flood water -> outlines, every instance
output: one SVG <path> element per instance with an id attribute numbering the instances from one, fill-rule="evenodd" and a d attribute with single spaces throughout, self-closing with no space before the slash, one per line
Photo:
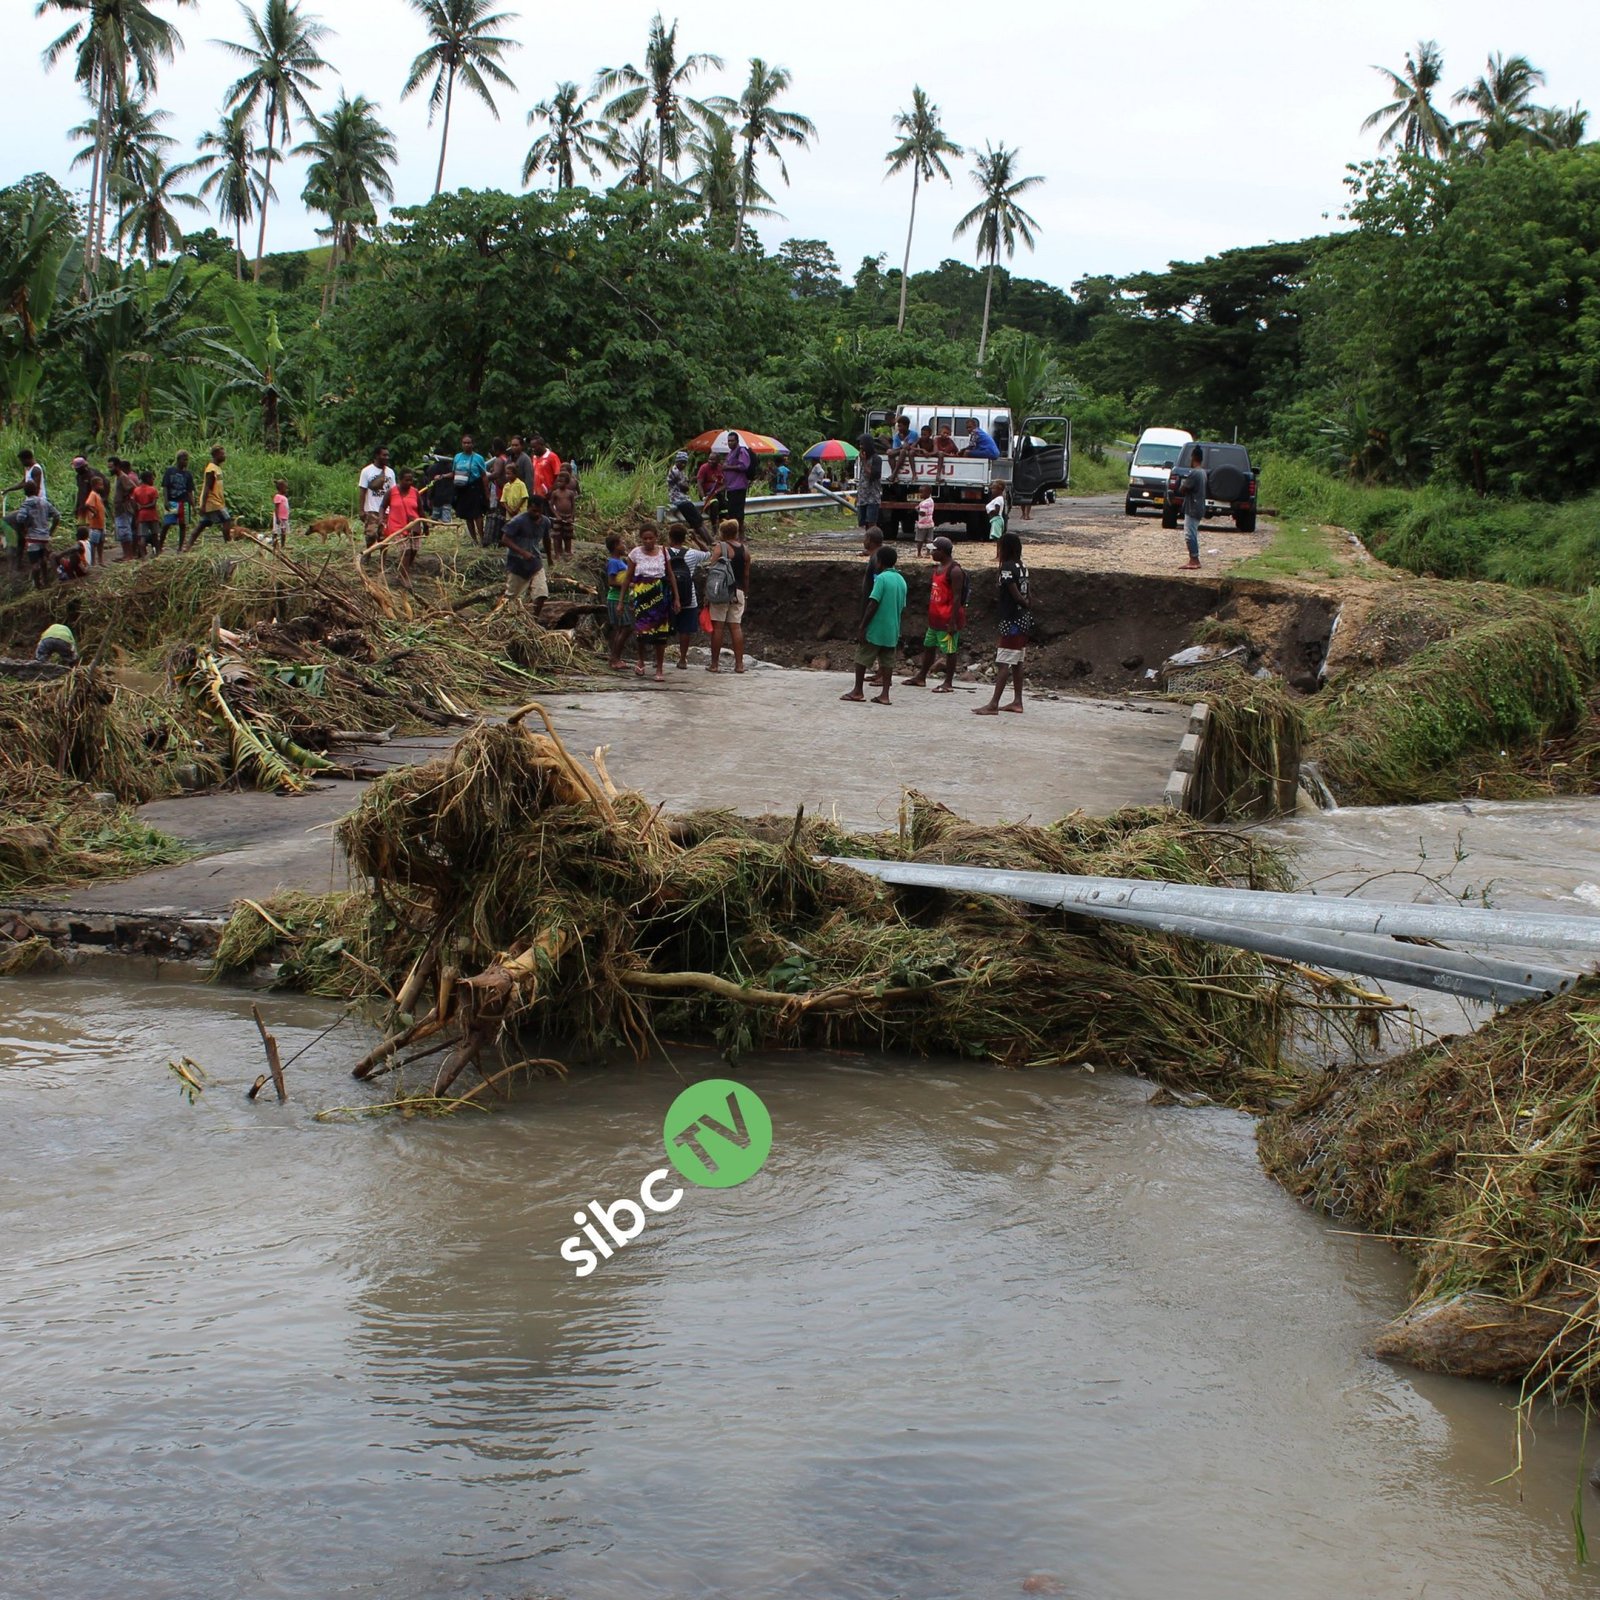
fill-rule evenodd
<path id="1" fill-rule="evenodd" d="M 260 1057 L 246 998 L 221 990 L 72 975 L 0 986 L 0 1195 L 8 1273 L 0 1329 L 0 1590 L 8 1595 L 163 1600 L 176 1596 L 411 1597 L 998 1597 L 1039 1590 L 1099 1600 L 1346 1600 L 1349 1596 L 1562 1597 L 1600 1593 L 1600 1581 L 1575 1565 L 1568 1518 L 1581 1471 L 1580 1418 L 1544 1421 L 1519 1486 L 1494 1481 L 1513 1464 L 1514 1428 L 1507 1392 L 1393 1370 L 1363 1354 L 1372 1331 L 1403 1306 L 1407 1269 L 1387 1246 L 1342 1235 L 1286 1198 L 1258 1169 L 1249 1120 L 1227 1112 L 1149 1108 L 1149 1086 L 1122 1077 L 786 1055 L 741 1063 L 776 1126 L 768 1166 L 738 1189 L 693 1190 L 585 1279 L 556 1253 L 578 1206 L 630 1194 L 662 1159 L 661 1117 L 682 1082 L 725 1071 L 710 1057 L 534 1084 L 510 1111 L 449 1122 L 314 1122 L 312 1112 L 369 1095 L 346 1076 L 367 1035 L 348 1025 L 290 1064 L 291 1103 L 245 1103 Z M 274 998 L 263 1007 L 291 1057 L 339 1015 L 320 1003 Z M 209 1069 L 212 1085 L 190 1106 L 165 1063 L 179 1049 Z"/>

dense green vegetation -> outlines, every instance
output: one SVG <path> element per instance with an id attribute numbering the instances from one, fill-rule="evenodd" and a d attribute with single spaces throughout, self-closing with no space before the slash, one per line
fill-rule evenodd
<path id="1" fill-rule="evenodd" d="M 911 200 L 902 267 L 871 256 L 847 276 L 824 239 L 791 239 L 767 254 L 751 226 L 817 130 L 794 106 L 787 69 L 756 58 L 735 96 L 707 91 L 719 58 L 691 50 L 659 15 L 636 62 L 599 69 L 589 91 L 567 82 L 534 108 L 525 178 L 549 185 L 520 195 L 444 189 L 451 107 L 458 90 L 494 104 L 512 94 L 510 16 L 475 0 L 412 0 L 428 40 L 407 82 L 440 113 L 436 196 L 375 224 L 396 151 L 371 101 L 343 89 L 322 112 L 324 25 L 295 0 L 266 0 L 233 50 L 243 72 L 191 162 L 160 129 L 159 70 L 183 42 L 160 0 L 98 8 L 50 1 L 70 25 L 58 49 L 91 104 L 81 159 L 91 172 L 87 213 L 41 175 L 0 191 L 0 422 L 61 447 L 150 451 L 226 438 L 248 501 L 280 471 L 308 508 L 324 495 L 313 461 L 351 466 L 380 438 L 410 458 L 470 429 L 483 438 L 538 426 L 569 454 L 647 461 L 708 426 L 737 421 L 797 446 L 858 429 L 865 408 L 902 399 L 957 397 L 1071 412 L 1081 462 L 1147 423 L 1183 424 L 1202 437 L 1241 437 L 1271 462 L 1265 497 L 1291 516 L 1352 526 L 1388 559 L 1421 572 L 1583 588 L 1600 574 L 1600 146 L 1584 143 L 1585 114 L 1539 105 L 1542 74 L 1521 56 L 1497 57 L 1444 108 L 1439 47 L 1427 41 L 1384 81 L 1392 97 L 1369 121 L 1392 152 L 1349 169 L 1348 228 L 1316 240 L 1241 246 L 1197 262 L 1062 287 L 1014 276 L 1006 265 L 1037 227 L 1022 203 L 1038 184 L 1004 143 L 963 151 L 921 88 L 895 119 L 885 163 Z M 978 258 L 911 273 L 918 193 L 970 154 L 977 202 L 957 227 Z M 268 209 L 290 153 L 309 160 L 303 203 L 328 219 L 326 251 L 265 255 Z M 196 185 L 234 238 L 178 226 Z"/>

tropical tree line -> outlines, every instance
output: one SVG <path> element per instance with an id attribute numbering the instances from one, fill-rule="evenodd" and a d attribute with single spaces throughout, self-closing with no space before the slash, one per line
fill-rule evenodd
<path id="1" fill-rule="evenodd" d="M 1516 146 L 1549 149 L 1574 149 L 1585 142 L 1589 113 L 1580 105 L 1562 109 L 1537 103 L 1535 96 L 1546 84 L 1546 74 L 1522 54 L 1490 53 L 1481 74 L 1449 96 L 1450 113 L 1441 107 L 1445 77 L 1444 56 L 1436 40 L 1424 40 L 1407 54 L 1401 70 L 1375 65 L 1373 70 L 1386 80 L 1392 98 L 1365 119 L 1362 131 L 1380 130 L 1379 147 L 1425 158 L 1473 157 Z"/>
<path id="2" fill-rule="evenodd" d="M 276 166 L 292 153 L 309 161 L 301 200 L 328 224 L 318 232 L 330 242 L 325 304 L 336 297 L 338 272 L 377 223 L 377 202 L 392 200 L 396 145 L 375 101 L 340 90 L 332 107 L 319 114 L 312 101 L 329 66 L 321 52 L 332 30 L 300 0 L 238 0 L 242 37 L 217 41 L 242 71 L 226 92 L 217 122 L 188 161 L 173 160 L 176 141 L 162 130 L 170 115 L 155 104 L 160 70 L 183 46 L 182 34 L 159 0 L 40 0 L 37 11 L 69 22 L 44 53 L 47 66 L 68 59 L 94 114 L 73 132 L 85 141 L 74 162 L 91 172 L 85 271 L 91 275 L 109 244 L 120 267 L 126 252 L 153 263 L 183 245 L 180 213 L 210 206 L 235 239 L 236 275 L 242 278 L 247 228 L 255 226 L 252 280 L 260 280 Z M 813 120 L 785 103 L 794 83 L 789 69 L 756 56 L 737 95 L 699 92 L 699 80 L 726 65 L 720 56 L 680 45 L 678 24 L 656 13 L 639 60 L 600 68 L 587 89 L 565 80 L 526 114 L 534 135 L 521 170 L 524 184 L 542 179 L 559 193 L 610 171 L 611 181 L 691 200 L 737 255 L 751 247 L 750 221 L 776 216 L 768 174 L 789 183 L 788 154 L 809 147 L 818 133 Z M 493 8 L 492 0 L 410 0 L 428 39 L 400 88 L 401 99 L 423 94 L 440 136 L 433 195 L 442 191 L 458 90 L 499 118 L 499 97 L 518 91 L 506 65 L 520 43 L 508 33 L 519 14 Z M 1031 249 L 1038 224 L 1019 201 L 1044 180 L 1018 171 L 1018 153 L 1002 143 L 976 154 L 972 175 L 981 197 L 955 230 L 973 235 L 991 284 L 1001 253 L 1013 258 L 1019 241 Z M 912 188 L 904 270 L 908 269 L 920 187 L 937 178 L 951 180 L 947 161 L 965 153 L 943 133 L 938 108 L 918 85 L 910 108 L 894 117 L 897 141 L 888 154 L 889 175 L 910 172 Z M 987 347 L 987 316 L 978 351 L 980 365 Z M 177 12 L 194 0 L 164 0 Z"/>
<path id="3" fill-rule="evenodd" d="M 798 439 L 851 430 L 866 407 L 914 394 L 990 395 L 1020 410 L 1066 406 L 1082 447 L 1156 421 L 1278 446 L 1371 479 L 1412 482 L 1438 470 L 1481 491 L 1567 495 L 1600 485 L 1600 442 L 1587 417 L 1600 386 L 1600 300 L 1600 147 L 1583 144 L 1584 112 L 1540 105 L 1543 75 L 1523 58 L 1492 56 L 1480 78 L 1449 97 L 1437 46 L 1418 46 L 1378 117 L 1379 159 L 1350 168 L 1350 228 L 1321 239 L 1230 249 L 1206 260 L 1059 287 L 1014 276 L 1007 265 L 1039 228 L 1026 208 L 1039 184 L 1005 144 L 971 152 L 974 204 L 956 225 L 977 260 L 913 270 L 922 192 L 969 160 L 920 84 L 894 122 L 883 173 L 908 199 L 904 246 L 842 270 L 826 240 L 790 239 L 768 254 L 750 224 L 771 210 L 770 181 L 816 138 L 783 69 L 757 59 L 738 97 L 714 93 L 715 55 L 688 50 L 658 15 L 640 54 L 534 106 L 525 195 L 442 193 L 377 225 L 377 203 L 391 197 L 395 142 L 365 97 L 321 97 L 319 21 L 290 0 L 267 0 L 238 41 L 225 116 L 194 155 L 192 180 L 232 235 L 177 231 L 163 220 L 188 182 L 152 93 L 173 34 L 140 33 L 150 63 L 146 96 L 91 98 L 79 156 L 94 180 L 82 208 L 47 178 L 0 190 L 0 412 L 113 441 L 174 420 L 342 458 L 384 436 L 400 448 L 431 448 L 466 425 L 483 434 L 530 409 L 571 448 L 657 451 L 714 421 L 738 420 Z M 435 107 L 443 165 L 461 96 L 502 100 L 511 90 L 469 52 L 435 38 L 413 63 L 410 87 Z M 283 180 L 283 155 L 300 155 L 331 245 L 323 272 L 302 252 L 265 256 L 262 210 Z M 508 47 L 509 14 L 478 6 L 468 20 Z M 532 294 L 542 310 L 539 348 L 515 338 Z M 155 0 L 94 0 L 140 27 Z M 127 50 L 126 82 L 139 90 L 139 51 Z M 440 25 L 464 16 L 441 0 Z"/>

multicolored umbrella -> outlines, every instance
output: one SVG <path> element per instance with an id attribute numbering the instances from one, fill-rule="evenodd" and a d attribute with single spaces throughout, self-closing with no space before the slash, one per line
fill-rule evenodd
<path id="1" fill-rule="evenodd" d="M 804 453 L 804 459 L 811 461 L 854 461 L 860 453 L 856 447 L 837 438 L 824 440 L 813 446 Z"/>
<path id="2" fill-rule="evenodd" d="M 705 455 L 727 453 L 727 433 L 735 432 L 748 449 L 755 455 L 774 455 L 787 453 L 787 447 L 774 438 L 741 429 L 719 429 L 706 432 L 689 441 L 683 448 L 690 453 Z"/>

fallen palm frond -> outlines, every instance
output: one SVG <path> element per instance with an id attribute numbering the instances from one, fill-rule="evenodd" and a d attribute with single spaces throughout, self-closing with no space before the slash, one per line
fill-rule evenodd
<path id="1" fill-rule="evenodd" d="M 1418 1261 L 1413 1307 L 1379 1337 L 1378 1352 L 1433 1370 L 1567 1390 L 1600 1388 L 1600 979 L 1588 978 L 1568 994 L 1508 1010 L 1471 1036 L 1442 1040 L 1375 1067 L 1330 1076 L 1300 1103 L 1262 1125 L 1259 1142 L 1267 1169 L 1291 1192 L 1335 1218 L 1390 1235 Z"/>
<path id="2" fill-rule="evenodd" d="M 240 907 L 223 946 L 231 966 L 275 948 L 294 957 L 359 927 L 362 959 L 398 997 L 390 1037 L 357 1068 L 362 1077 L 424 1057 L 439 1058 L 432 1092 L 441 1098 L 510 1031 L 526 1037 L 547 1057 L 648 1050 L 662 1032 L 715 1039 L 730 1052 L 762 1045 L 854 1045 L 966 1056 L 1016 1066 L 1088 1062 L 1120 1065 L 1217 1098 L 1257 1106 L 1293 1088 L 1297 1074 L 1284 1049 L 1290 1021 L 1318 996 L 1297 974 L 1244 953 L 1120 927 L 1092 926 L 999 899 L 894 889 L 817 857 L 843 850 L 913 859 L 1261 886 L 1282 884 L 1279 862 L 1254 841 L 1154 809 L 1046 826 L 972 824 L 913 794 L 899 830 L 866 841 L 806 818 L 746 820 L 716 812 L 668 820 L 640 794 L 618 790 L 576 760 L 547 724 L 537 732 L 520 719 L 472 728 L 446 757 L 384 776 L 338 831 L 353 866 L 371 881 L 371 899 L 341 902 L 314 931 L 275 936 L 306 908 Z"/>

